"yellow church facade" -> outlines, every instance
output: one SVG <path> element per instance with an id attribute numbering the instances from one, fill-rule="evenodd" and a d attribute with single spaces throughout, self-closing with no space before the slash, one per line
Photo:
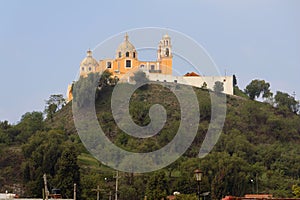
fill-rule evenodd
<path id="1" fill-rule="evenodd" d="M 117 47 L 115 58 L 108 58 L 97 61 L 92 55 L 92 51 L 90 50 L 87 51 L 87 55 L 80 64 L 80 77 L 87 77 L 89 73 L 95 73 L 102 72 L 106 70 L 112 73 L 112 76 L 121 79 L 127 74 L 131 75 L 138 70 L 146 71 L 152 74 L 172 75 L 172 61 L 173 57 L 172 54 L 172 50 L 171 39 L 168 34 L 164 35 L 159 42 L 157 52 L 157 59 L 154 61 L 140 61 L 138 58 L 138 53 L 135 48 L 133 44 L 129 40 L 129 36 L 126 34 L 124 37 L 124 41 Z M 68 88 L 67 97 L 68 101 L 73 100 L 72 91 L 72 85 L 69 85 Z"/>
<path id="2" fill-rule="evenodd" d="M 138 53 L 135 48 L 133 44 L 129 40 L 128 34 L 126 34 L 122 43 L 117 47 L 115 58 L 109 58 L 97 61 L 92 57 L 92 52 L 89 50 L 87 53 L 87 57 L 81 62 L 80 67 L 80 76 L 85 77 L 90 73 L 101 72 L 107 70 L 111 72 L 113 76 L 117 76 L 120 80 L 125 74 L 134 72 L 137 70 L 141 69 L 151 73 L 163 74 L 170 75 L 172 74 L 172 62 L 171 39 L 166 33 L 163 37 L 159 43 L 157 53 L 157 61 L 140 61 L 138 58 Z"/>

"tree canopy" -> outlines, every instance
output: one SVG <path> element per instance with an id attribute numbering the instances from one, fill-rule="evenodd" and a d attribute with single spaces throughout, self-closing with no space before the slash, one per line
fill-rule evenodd
<path id="1" fill-rule="evenodd" d="M 300 108 L 299 101 L 296 101 L 294 97 L 289 95 L 288 93 L 284 93 L 284 92 L 277 91 L 276 96 L 275 94 L 275 98 L 276 106 L 278 107 L 285 108 L 295 113 L 298 113 Z"/>
<path id="2" fill-rule="evenodd" d="M 267 82 L 263 80 L 254 79 L 256 80 L 252 80 L 250 84 L 246 86 L 245 93 L 249 96 L 251 100 L 254 100 L 255 98 L 259 98 L 262 93 L 262 95 L 263 98 L 267 98 L 273 95 L 270 90 L 270 84 Z"/>
<path id="3" fill-rule="evenodd" d="M 64 106 L 66 102 L 62 94 L 54 94 L 50 96 L 48 100 L 46 100 L 46 102 L 45 113 L 47 114 L 47 118 L 51 120 L 53 120 L 53 116 L 56 111 L 60 109 Z"/>

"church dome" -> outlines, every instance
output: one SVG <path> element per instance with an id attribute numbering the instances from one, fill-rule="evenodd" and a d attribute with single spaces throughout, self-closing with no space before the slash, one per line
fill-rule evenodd
<path id="1" fill-rule="evenodd" d="M 81 67 L 94 66 L 99 66 L 99 64 L 96 59 L 95 60 L 92 56 L 92 52 L 93 51 L 89 50 L 88 49 L 86 58 L 83 59 L 80 65 Z"/>
<path id="2" fill-rule="evenodd" d="M 122 56 L 126 54 L 126 52 L 133 53 L 131 52 L 136 52 L 134 45 L 130 42 L 129 43 L 127 32 L 124 38 L 124 41 L 118 46 L 117 51 L 117 57 L 121 57 L 120 54 L 120 52 Z"/>

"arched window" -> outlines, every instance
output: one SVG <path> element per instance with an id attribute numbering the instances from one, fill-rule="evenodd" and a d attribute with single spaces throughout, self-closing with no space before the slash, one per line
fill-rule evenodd
<path id="1" fill-rule="evenodd" d="M 112 64 L 109 60 L 107 63 L 107 68 L 112 68 Z"/>
<path id="2" fill-rule="evenodd" d="M 119 59 L 120 58 L 121 58 L 122 55 L 120 51 L 118 54 Z"/>
<path id="3" fill-rule="evenodd" d="M 166 56 L 169 56 L 169 48 L 166 48 Z"/>
<path id="4" fill-rule="evenodd" d="M 91 67 L 89 67 L 89 71 L 91 71 Z"/>
<path id="5" fill-rule="evenodd" d="M 129 52 L 126 52 L 126 57 L 129 57 Z"/>
<path id="6" fill-rule="evenodd" d="M 168 47 L 168 41 L 167 39 L 166 44 Z"/>
<path id="7" fill-rule="evenodd" d="M 84 67 L 82 67 L 81 70 L 84 71 Z"/>

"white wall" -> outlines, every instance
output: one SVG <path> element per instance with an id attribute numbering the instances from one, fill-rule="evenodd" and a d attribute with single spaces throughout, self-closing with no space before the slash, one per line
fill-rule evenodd
<path id="1" fill-rule="evenodd" d="M 44 199 L 32 198 L 14 198 L 15 196 L 15 194 L 9 193 L 5 194 L 7 193 L 0 193 L 0 200 L 42 200 Z M 74 200 L 72 199 L 56 199 L 59 200 Z M 50 197 L 49 200 L 51 199 Z"/>
<path id="2" fill-rule="evenodd" d="M 177 79 L 177 83 L 182 84 L 191 85 L 196 87 L 201 88 L 204 82 L 206 82 L 207 86 L 207 88 L 213 90 L 216 81 L 218 81 L 223 82 L 224 86 L 224 91 L 222 91 L 226 94 L 233 95 L 233 77 L 231 76 L 178 76 L 166 75 L 149 73 L 147 75 L 150 81 L 156 81 L 165 82 L 163 81 L 169 82 L 173 82 Z"/>

